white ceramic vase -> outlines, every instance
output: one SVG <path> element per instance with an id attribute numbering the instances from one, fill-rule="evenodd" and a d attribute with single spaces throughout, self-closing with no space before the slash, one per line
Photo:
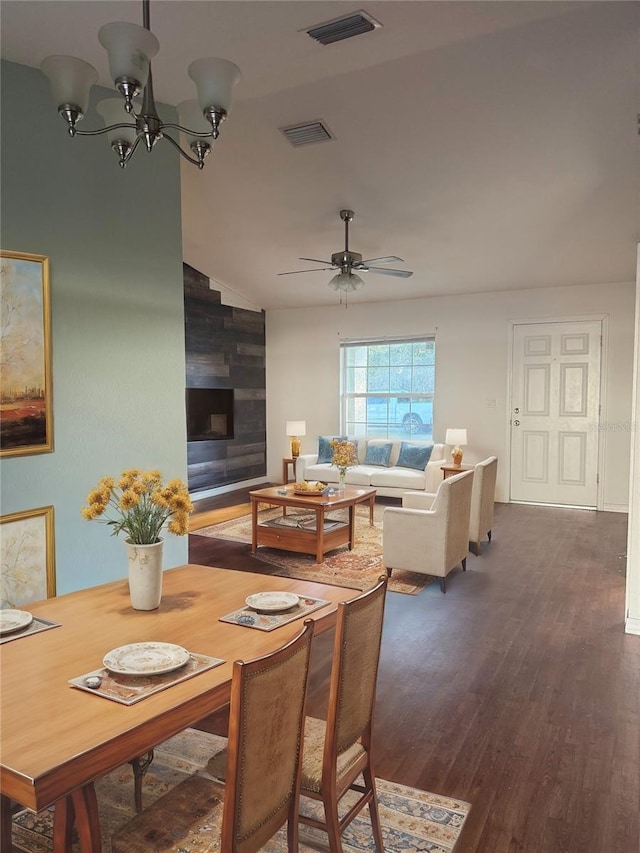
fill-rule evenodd
<path id="1" fill-rule="evenodd" d="M 125 540 L 128 560 L 128 574 L 131 606 L 137 610 L 154 610 L 159 607 L 162 594 L 162 568 L 163 546 L 164 540 L 160 539 L 157 543 L 145 545 L 138 545 Z"/>

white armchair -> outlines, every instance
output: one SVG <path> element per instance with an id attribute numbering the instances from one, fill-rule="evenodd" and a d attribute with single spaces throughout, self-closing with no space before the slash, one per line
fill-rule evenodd
<path id="1" fill-rule="evenodd" d="M 436 495 L 411 493 L 403 497 L 403 507 L 386 507 L 383 516 L 383 561 L 389 577 L 394 568 L 412 571 L 439 577 L 441 592 L 446 593 L 446 576 L 459 563 L 466 571 L 466 558 L 468 551 L 468 536 L 474 471 L 466 471 L 443 480 L 440 484 Z M 418 505 L 426 508 L 414 508 Z"/>
<path id="2" fill-rule="evenodd" d="M 481 543 L 485 535 L 491 541 L 494 510 L 497 469 L 497 456 L 492 456 L 475 465 L 470 514 L 469 541 L 476 555 L 480 556 L 482 547 Z"/>

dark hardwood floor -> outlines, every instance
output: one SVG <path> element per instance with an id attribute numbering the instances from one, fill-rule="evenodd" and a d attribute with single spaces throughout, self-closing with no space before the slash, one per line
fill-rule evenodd
<path id="1" fill-rule="evenodd" d="M 376 774 L 380 777 L 470 802 L 472 808 L 455 853 L 637 853 L 640 849 L 640 638 L 624 634 L 626 515 L 501 504 L 497 508 L 492 541 L 479 558 L 469 553 L 466 573 L 456 569 L 449 577 L 445 596 L 434 582 L 416 596 L 388 593 L 376 708 Z M 251 557 L 249 547 L 195 535 L 190 536 L 190 562 L 265 572 L 270 567 Z M 315 638 L 309 713 L 323 715 L 332 634 Z M 222 717 L 205 720 L 202 727 L 220 731 L 225 723 Z"/>

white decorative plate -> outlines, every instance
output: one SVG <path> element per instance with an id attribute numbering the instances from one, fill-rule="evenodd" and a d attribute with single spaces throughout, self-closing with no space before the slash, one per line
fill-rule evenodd
<path id="1" fill-rule="evenodd" d="M 120 675 L 139 676 L 161 674 L 173 671 L 185 665 L 190 657 L 189 652 L 181 646 L 162 642 L 145 642 L 126 645 L 114 649 L 105 655 L 102 663 L 109 671 Z"/>
<path id="2" fill-rule="evenodd" d="M 277 612 L 287 610 L 299 603 L 299 599 L 298 595 L 287 592 L 264 592 L 250 595 L 246 599 L 246 604 L 253 609 L 264 612 Z"/>
<path id="3" fill-rule="evenodd" d="M 0 611 L 0 634 L 5 634 L 22 629 L 30 625 L 33 620 L 33 616 L 28 612 L 15 609 L 5 609 Z"/>

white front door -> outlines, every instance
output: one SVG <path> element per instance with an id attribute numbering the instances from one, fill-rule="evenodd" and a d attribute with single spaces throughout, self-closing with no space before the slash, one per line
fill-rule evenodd
<path id="1" fill-rule="evenodd" d="M 510 500 L 516 501 L 578 506 L 595 508 L 597 504 L 598 441 L 601 347 L 601 321 L 570 322 L 518 324 L 514 326 L 512 362 L 511 435 L 511 469 Z"/>

